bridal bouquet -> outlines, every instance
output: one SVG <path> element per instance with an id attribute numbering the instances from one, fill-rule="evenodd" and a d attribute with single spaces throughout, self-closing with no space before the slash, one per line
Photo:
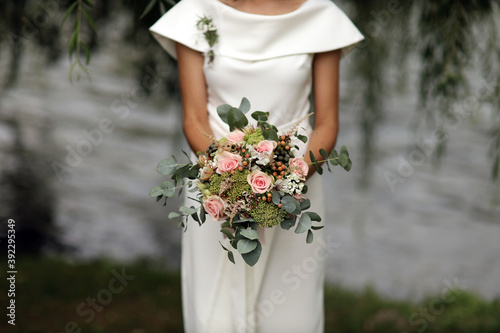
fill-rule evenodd
<path id="1" fill-rule="evenodd" d="M 306 242 L 310 244 L 313 240 L 313 231 L 323 228 L 312 224 L 322 220 L 317 213 L 305 211 L 310 208 L 310 201 L 306 197 L 307 187 L 305 182 L 309 167 L 302 156 L 297 156 L 298 147 L 296 145 L 298 141 L 307 142 L 307 137 L 297 133 L 297 128 L 303 119 L 298 120 L 295 126 L 285 133 L 279 134 L 277 128 L 268 122 L 269 112 L 255 111 L 250 116 L 257 121 L 255 125 L 250 125 L 246 115 L 251 107 L 249 101 L 244 97 L 239 108 L 225 104 L 218 107 L 217 111 L 220 117 L 229 127 L 230 133 L 221 139 L 214 140 L 204 153 L 198 153 L 198 161 L 192 162 L 184 151 L 189 163 L 179 164 L 174 156 L 160 162 L 157 168 L 158 173 L 172 177 L 160 186 L 151 188 L 150 196 L 159 199 L 172 197 L 186 187 L 196 196 L 191 198 L 200 203 L 198 207 L 181 206 L 178 212 L 171 212 L 168 218 L 181 218 L 180 226 L 185 227 L 189 215 L 200 224 L 205 223 L 207 214 L 217 221 L 221 221 L 221 230 L 229 239 L 231 247 L 237 250 L 248 265 L 253 266 L 259 259 L 262 249 L 257 228 L 268 228 L 279 224 L 284 229 L 288 230 L 295 226 L 295 234 L 307 233 Z M 320 153 L 324 160 L 318 162 L 311 151 L 310 158 L 318 173 L 322 174 L 323 170 L 319 162 L 324 162 L 331 172 L 330 165 L 339 165 L 349 172 L 352 162 L 344 145 L 338 154 L 334 149 L 329 154 L 321 148 Z M 233 251 L 221 244 L 228 254 L 228 258 L 234 263 Z"/>

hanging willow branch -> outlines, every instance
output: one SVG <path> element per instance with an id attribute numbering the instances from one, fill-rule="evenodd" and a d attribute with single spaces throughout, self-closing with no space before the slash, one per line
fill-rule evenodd
<path id="1" fill-rule="evenodd" d="M 93 5 L 90 0 L 76 0 L 68 9 L 65 14 L 61 24 L 62 26 L 72 14 L 76 11 L 74 28 L 70 39 L 68 51 L 70 60 L 73 59 L 73 62 L 70 68 L 69 75 L 70 81 L 72 81 L 75 68 L 77 69 L 76 77 L 79 81 L 81 71 L 88 75 L 90 75 L 86 67 L 90 62 L 90 51 L 88 45 L 83 41 L 81 36 L 82 20 L 84 17 L 91 30 L 97 35 L 97 30 L 93 19 L 86 8 L 86 7 L 91 8 Z M 85 63 L 82 62 L 81 55 L 83 49 L 85 56 Z"/>
<path id="2" fill-rule="evenodd" d="M 423 137 L 429 130 L 433 133 L 435 162 L 439 162 L 445 151 L 448 134 L 448 124 L 453 123 L 459 115 L 454 108 L 455 104 L 462 102 L 468 97 L 469 89 L 466 71 L 472 64 L 472 59 L 479 47 L 473 31 L 475 24 L 491 15 L 493 0 L 455 0 L 433 1 L 428 0 L 419 3 L 420 14 L 418 31 L 421 42 L 420 54 L 423 66 L 420 77 L 420 105 L 419 109 L 422 119 Z"/>
<path id="3" fill-rule="evenodd" d="M 384 99 L 388 86 L 387 78 L 385 74 L 389 63 L 390 48 L 389 43 L 391 39 L 388 35 L 391 31 L 390 26 L 394 24 L 395 14 L 389 12 L 384 8 L 384 4 L 378 1 L 352 0 L 352 4 L 358 16 L 354 17 L 354 22 L 366 38 L 358 47 L 353 56 L 355 64 L 353 68 L 353 75 L 356 79 L 356 90 L 359 95 L 358 114 L 358 123 L 362 134 L 361 151 L 362 161 L 361 165 L 362 173 L 359 183 L 363 187 L 368 186 L 370 182 L 373 159 L 376 148 L 376 133 L 384 115 Z M 384 19 L 377 20 L 373 17 L 373 13 L 380 13 L 384 11 Z"/>
<path id="4" fill-rule="evenodd" d="M 486 81 L 490 83 L 489 90 L 489 94 L 487 100 L 490 104 L 492 108 L 492 113 L 490 122 L 491 128 L 490 137 L 491 135 L 491 142 L 489 151 L 489 155 L 492 161 L 491 174 L 492 179 L 496 181 L 500 188 L 500 54 L 498 45 L 500 26 L 495 18 L 500 17 L 500 5 L 496 3 L 492 5 L 492 14 L 484 22 L 484 33 L 489 37 L 483 52 L 482 62 L 483 66 L 483 76 Z"/>

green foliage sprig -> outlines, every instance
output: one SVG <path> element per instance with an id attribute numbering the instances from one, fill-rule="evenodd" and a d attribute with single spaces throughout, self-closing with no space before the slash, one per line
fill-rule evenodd
<path id="1" fill-rule="evenodd" d="M 213 48 L 218 41 L 219 36 L 216 28 L 213 22 L 213 19 L 209 17 L 203 16 L 196 23 L 197 29 L 203 33 L 203 35 L 209 46 L 209 50 L 206 53 L 208 59 L 208 63 L 212 63 L 215 56 Z"/>
<path id="2" fill-rule="evenodd" d="M 93 19 L 86 7 L 91 8 L 93 5 L 90 0 L 76 0 L 67 10 L 62 21 L 61 25 L 64 25 L 67 20 L 76 10 L 75 17 L 75 25 L 70 40 L 68 50 L 70 60 L 73 59 L 73 62 L 70 68 L 69 75 L 70 81 L 72 81 L 75 68 L 77 69 L 76 77 L 79 81 L 81 71 L 88 75 L 90 75 L 86 67 L 90 62 L 90 51 L 88 45 L 81 39 L 81 30 L 83 18 L 85 19 L 92 31 L 97 35 L 97 30 Z M 84 51 L 86 60 L 84 64 L 80 58 L 82 50 Z"/>

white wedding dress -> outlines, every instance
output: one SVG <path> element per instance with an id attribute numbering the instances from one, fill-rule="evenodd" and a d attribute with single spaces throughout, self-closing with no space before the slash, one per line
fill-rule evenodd
<path id="1" fill-rule="evenodd" d="M 270 122 L 285 130 L 311 111 L 309 99 L 312 82 L 311 70 L 314 53 L 340 49 L 345 54 L 363 37 L 341 10 L 328 0 L 307 0 L 298 10 L 282 15 L 261 15 L 241 12 L 216 0 L 182 0 L 150 28 L 154 36 L 175 59 L 175 41 L 201 52 L 207 52 L 209 47 L 195 23 L 203 16 L 212 18 L 220 39 L 213 48 L 215 56 L 212 62 L 206 61 L 204 69 L 208 93 L 207 108 L 211 127 L 216 137 L 221 137 L 228 133 L 228 127 L 218 117 L 216 107 L 221 104 L 238 105 L 244 96 L 251 102 L 251 111 L 270 111 Z M 258 263 L 249 268 L 235 250 L 236 265 L 232 264 L 219 243 L 229 246 L 220 232 L 220 223 L 208 219 L 200 228 L 196 222 L 190 221 L 182 241 L 182 282 L 184 325 L 187 333 L 262 333 L 319 333 L 324 331 L 323 291 L 324 262 L 332 253 L 332 245 L 325 242 L 322 230 L 314 232 L 315 239 L 312 244 L 306 244 L 306 235 L 283 230 L 279 226 L 264 230 L 262 237 L 263 251 Z M 308 181 L 309 191 L 307 195 L 312 201 L 311 211 L 318 212 L 324 219 L 323 196 L 320 176 L 314 176 Z M 309 123 L 306 119 L 301 126 L 307 134 L 312 134 Z M 306 153 L 306 147 L 301 147 L 301 153 Z"/>

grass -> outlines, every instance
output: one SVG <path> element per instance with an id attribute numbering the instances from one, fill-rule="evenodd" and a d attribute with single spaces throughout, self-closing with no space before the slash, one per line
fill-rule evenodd
<path id="1" fill-rule="evenodd" d="M 16 280 L 16 326 L 9 325 L 4 312 L 0 325 L 0 332 L 45 333 L 134 333 L 183 332 L 181 305 L 180 277 L 178 272 L 167 272 L 144 262 L 123 265 L 103 260 L 74 264 L 59 259 L 44 258 L 18 260 Z M 500 300 L 485 301 L 470 293 L 458 290 L 449 293 L 447 298 L 437 295 L 416 304 L 407 302 L 384 299 L 368 288 L 359 292 L 350 291 L 337 286 L 328 286 L 325 290 L 325 332 L 363 332 L 398 333 L 409 332 L 476 333 L 500 332 Z M 5 311 L 8 300 L 7 292 L 0 292 L 0 307 Z M 6 280 L 2 279 L 2 286 L 7 287 Z"/>

